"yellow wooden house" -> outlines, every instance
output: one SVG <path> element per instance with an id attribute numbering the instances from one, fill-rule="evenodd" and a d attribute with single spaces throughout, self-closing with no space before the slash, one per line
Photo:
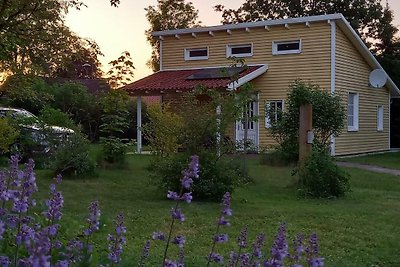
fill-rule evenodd
<path id="1" fill-rule="evenodd" d="M 151 35 L 160 40 L 160 71 L 126 86 L 123 89 L 138 97 L 138 113 L 140 118 L 141 110 L 141 96 L 160 95 L 163 101 L 172 101 L 181 92 L 194 89 L 197 84 L 221 90 L 233 90 L 250 81 L 258 93 L 256 100 L 250 106 L 250 114 L 264 118 L 248 125 L 248 136 L 256 146 L 262 147 L 275 143 L 269 132 L 270 121 L 278 118 L 270 118 L 266 115 L 266 107 L 272 107 L 278 110 L 284 110 L 288 87 L 295 79 L 310 81 L 331 92 L 340 96 L 347 111 L 346 127 L 340 136 L 331 138 L 331 155 L 341 155 L 383 151 L 390 150 L 390 102 L 391 98 L 400 96 L 400 90 L 388 76 L 386 82 L 377 88 L 369 83 L 370 72 L 377 69 L 384 73 L 381 66 L 357 34 L 341 14 L 324 15 L 264 21 L 155 32 Z M 234 84 L 228 79 L 218 76 L 216 71 L 231 64 L 230 56 L 244 59 L 249 68 L 241 73 L 238 81 Z M 233 137 L 239 142 L 243 137 L 243 124 L 236 123 Z M 138 117 L 138 150 L 141 151 L 141 119 Z"/>

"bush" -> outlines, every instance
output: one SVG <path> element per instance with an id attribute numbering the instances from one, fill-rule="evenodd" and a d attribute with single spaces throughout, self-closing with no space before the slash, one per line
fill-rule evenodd
<path id="1" fill-rule="evenodd" d="M 72 135 L 60 145 L 56 151 L 50 166 L 56 173 L 74 175 L 89 175 L 94 174 L 96 165 L 94 160 L 89 156 L 90 143 L 81 133 L 77 133 Z"/>
<path id="2" fill-rule="evenodd" d="M 9 122 L 7 118 L 0 118 L 0 154 L 2 154 L 8 152 L 10 147 L 16 140 L 19 134 L 19 131 L 12 126 Z"/>
<path id="3" fill-rule="evenodd" d="M 124 163 L 125 161 L 125 157 L 127 150 L 129 144 L 124 143 L 122 139 L 116 138 L 105 138 L 101 140 L 102 147 L 101 156 L 102 160 L 104 160 L 110 163 Z"/>
<path id="4" fill-rule="evenodd" d="M 299 179 L 298 187 L 301 195 L 316 198 L 320 198 L 339 197 L 344 195 L 350 189 L 349 184 L 349 175 L 342 170 L 337 166 L 333 157 L 329 156 L 325 150 L 314 148 L 311 157 L 304 162 L 302 166 L 300 166 L 298 171 Z"/>
<path id="5" fill-rule="evenodd" d="M 215 153 L 203 152 L 200 156 L 200 173 L 201 179 L 194 182 L 193 189 L 193 195 L 197 198 L 203 200 L 211 200 L 215 201 L 221 199 L 221 198 L 225 192 L 233 192 L 235 188 L 236 188 L 252 181 L 249 175 L 246 166 L 238 159 L 230 157 L 223 157 L 219 158 Z M 180 187 L 180 181 L 182 174 L 180 170 L 185 169 L 188 163 L 188 156 L 183 153 L 165 158 L 158 157 L 153 162 L 149 168 L 153 178 L 157 180 L 162 188 L 177 191 Z"/>
<path id="6" fill-rule="evenodd" d="M 48 125 L 64 127 L 76 130 L 78 128 L 70 118 L 69 115 L 63 112 L 59 109 L 55 109 L 51 107 L 47 106 L 46 106 L 40 111 L 39 120 L 41 121 Z"/>

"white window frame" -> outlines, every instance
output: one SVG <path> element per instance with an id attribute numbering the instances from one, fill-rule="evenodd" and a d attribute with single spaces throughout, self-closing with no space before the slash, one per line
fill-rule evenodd
<path id="1" fill-rule="evenodd" d="M 296 39 L 298 40 L 279 41 L 273 41 L 272 44 L 272 54 L 275 55 L 294 54 L 300 54 L 301 52 L 302 47 L 302 43 L 301 39 Z M 289 50 L 279 51 L 278 49 L 278 45 L 283 44 L 288 44 L 290 43 L 298 43 L 299 45 L 299 49 Z"/>
<path id="2" fill-rule="evenodd" d="M 200 60 L 207 60 L 209 57 L 209 47 L 200 47 L 198 48 L 185 48 L 184 51 L 184 55 L 185 61 Z M 190 56 L 190 52 L 195 51 L 200 51 L 202 50 L 206 50 L 207 52 L 207 56 L 191 57 Z"/>
<path id="3" fill-rule="evenodd" d="M 281 102 L 282 104 L 282 108 L 281 112 L 285 111 L 284 110 L 285 101 L 281 99 L 282 100 L 269 100 L 265 101 L 264 112 L 265 110 L 265 128 L 271 128 L 271 118 L 270 118 L 268 113 L 266 112 L 269 110 L 271 103 L 275 102 L 276 103 Z M 275 115 L 276 116 L 278 115 L 278 112 L 276 112 Z M 277 116 L 276 118 L 275 116 L 274 120 L 277 120 Z M 276 107 L 278 106 L 276 105 L 275 105 Z"/>
<path id="4" fill-rule="evenodd" d="M 347 103 L 347 127 L 349 132 L 355 132 L 359 130 L 359 93 L 355 92 L 348 92 Z M 353 125 L 349 125 L 349 102 L 350 96 L 352 96 L 354 97 L 353 102 L 353 115 L 352 113 L 353 119 Z"/>
<path id="5" fill-rule="evenodd" d="M 377 105 L 377 131 L 383 131 L 384 129 L 384 106 L 382 105 Z"/>
<path id="6" fill-rule="evenodd" d="M 253 55 L 253 45 L 252 43 L 248 43 L 246 44 L 241 44 L 227 45 L 226 48 L 226 52 L 227 58 L 232 57 L 242 58 L 243 57 L 252 57 Z M 250 46 L 251 50 L 251 52 L 250 53 L 236 54 L 232 54 L 232 48 L 236 48 L 247 47 Z"/>

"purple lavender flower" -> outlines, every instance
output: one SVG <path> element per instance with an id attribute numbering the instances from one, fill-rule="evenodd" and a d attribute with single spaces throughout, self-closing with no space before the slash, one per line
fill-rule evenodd
<path id="1" fill-rule="evenodd" d="M 222 208 L 222 214 L 226 216 L 232 216 L 232 211 L 230 207 L 231 203 L 231 197 L 229 192 L 226 192 L 223 197 Z"/>
<path id="2" fill-rule="evenodd" d="M 98 201 L 96 201 L 91 203 L 88 209 L 89 211 L 89 217 L 87 218 L 88 228 L 84 230 L 84 235 L 88 236 L 92 234 L 95 231 L 99 229 L 99 225 L 100 225 L 99 221 L 100 217 L 100 210 Z"/>
<path id="3" fill-rule="evenodd" d="M 178 267 L 178 263 L 168 259 L 166 259 L 163 265 L 165 267 Z"/>
<path id="4" fill-rule="evenodd" d="M 55 267 L 69 267 L 69 262 L 66 260 L 60 260 L 62 261 L 58 261 L 55 265 Z"/>
<path id="5" fill-rule="evenodd" d="M 238 258 L 238 254 L 234 251 L 231 251 L 229 255 L 230 262 L 229 260 L 229 266 L 234 266 L 234 265 L 237 261 L 239 257 Z"/>
<path id="6" fill-rule="evenodd" d="M 213 252 L 211 254 L 210 252 L 209 259 L 212 262 L 214 262 L 221 265 L 223 264 L 224 260 L 223 256 L 220 255 L 220 254 Z"/>
<path id="7" fill-rule="evenodd" d="M 145 260 L 149 257 L 149 253 L 151 244 L 151 241 L 149 240 L 147 240 L 143 248 L 143 250 L 139 264 L 140 267 L 143 267 L 145 263 Z"/>
<path id="8" fill-rule="evenodd" d="M 6 256 L 0 256 L 0 266 L 4 267 L 8 267 L 11 263 L 10 259 Z"/>
<path id="9" fill-rule="evenodd" d="M 117 263 L 121 261 L 121 255 L 123 248 L 123 247 L 126 243 L 126 238 L 122 235 L 126 233 L 126 228 L 124 225 L 124 218 L 122 214 L 119 214 L 114 221 L 115 225 L 115 235 L 108 235 L 109 246 L 109 250 L 108 259 L 113 263 Z"/>
<path id="10" fill-rule="evenodd" d="M 217 243 L 223 243 L 228 241 L 228 236 L 225 232 L 225 234 L 219 234 L 214 236 L 214 241 Z"/>
<path id="11" fill-rule="evenodd" d="M 189 164 L 188 169 L 184 170 L 182 173 L 183 176 L 181 184 L 182 184 L 183 188 L 187 189 L 191 189 L 190 188 L 193 183 L 193 179 L 198 179 L 199 177 L 199 158 L 197 155 L 193 155 L 192 157 L 191 155 L 191 161 Z"/>
<path id="12" fill-rule="evenodd" d="M 179 235 L 175 237 L 172 241 L 172 243 L 178 245 L 178 247 L 183 248 L 184 245 L 186 241 L 184 236 L 183 235 Z"/>
<path id="13" fill-rule="evenodd" d="M 239 236 L 237 240 L 238 242 L 238 244 L 240 248 L 244 248 L 247 247 L 247 239 L 248 231 L 247 227 L 248 226 L 244 227 L 241 231 Z"/>
<path id="14" fill-rule="evenodd" d="M 241 265 L 239 266 L 250 266 L 250 254 L 248 253 L 242 253 L 239 258 L 240 260 Z"/>
<path id="15" fill-rule="evenodd" d="M 185 219 L 184 215 L 181 211 L 180 209 L 176 208 L 172 208 L 171 213 L 171 217 L 174 219 L 176 219 L 180 221 L 181 222 L 183 222 Z"/>
<path id="16" fill-rule="evenodd" d="M 68 262 L 75 263 L 79 262 L 82 260 L 83 256 L 84 243 L 82 241 L 78 240 L 74 239 L 76 240 L 70 240 L 67 244 L 65 251 L 66 252 L 61 253 L 61 254 Z"/>
<path id="17" fill-rule="evenodd" d="M 177 193 L 173 191 L 168 191 L 167 198 L 170 199 L 174 200 L 178 200 L 180 199 L 178 193 Z"/>
<path id="18" fill-rule="evenodd" d="M 301 259 L 302 253 L 304 252 L 303 241 L 303 237 L 301 234 L 297 234 L 295 239 L 294 240 L 294 253 L 292 257 L 293 261 L 296 263 L 298 263 Z"/>
<path id="19" fill-rule="evenodd" d="M 218 224 L 221 225 L 230 226 L 230 222 L 227 220 L 226 220 L 224 216 L 221 216 L 218 221 Z"/>
<path id="20" fill-rule="evenodd" d="M 319 252 L 318 239 L 316 233 L 312 233 L 310 237 L 308 243 L 308 245 L 306 249 L 307 257 L 307 259 L 309 266 L 314 267 L 322 267 L 324 264 L 324 259 L 320 257 L 318 257 Z"/>
<path id="21" fill-rule="evenodd" d="M 152 237 L 153 240 L 158 240 L 165 241 L 165 234 L 161 232 L 153 232 Z"/>
<path id="22" fill-rule="evenodd" d="M 271 259 L 265 262 L 264 266 L 279 266 L 283 265 L 283 262 L 285 258 L 289 255 L 288 250 L 288 245 L 286 241 L 286 228 L 285 224 L 281 224 L 279 228 L 274 242 L 271 248 Z"/>
<path id="23" fill-rule="evenodd" d="M 253 247 L 252 256 L 258 259 L 260 259 L 262 256 L 262 246 L 264 245 L 265 239 L 265 234 L 261 233 L 257 236 L 255 243 L 254 241 Z"/>
<path id="24" fill-rule="evenodd" d="M 3 221 L 0 221 L 0 239 L 1 241 L 3 239 L 3 235 L 5 231 L 6 230 L 5 225 Z"/>
<path id="25" fill-rule="evenodd" d="M 64 201 L 63 197 L 61 192 L 59 192 L 55 191 L 55 187 L 54 190 L 51 190 L 50 195 L 50 199 L 46 200 L 45 203 L 48 209 L 47 210 L 43 212 L 43 215 L 52 223 L 60 220 L 62 216 L 62 212 L 61 211 L 63 207 Z"/>
<path id="26" fill-rule="evenodd" d="M 192 192 L 188 192 L 190 193 L 184 193 L 180 199 L 188 203 L 191 203 L 192 199 L 193 199 L 192 194 Z"/>
<path id="27" fill-rule="evenodd" d="M 16 236 L 16 244 L 19 245 L 25 244 L 25 246 L 28 246 L 31 240 L 34 238 L 35 232 L 32 228 L 26 225 L 22 225 L 17 235 Z"/>

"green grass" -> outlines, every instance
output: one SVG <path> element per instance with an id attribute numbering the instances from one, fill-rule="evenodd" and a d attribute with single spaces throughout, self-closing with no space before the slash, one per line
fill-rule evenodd
<path id="1" fill-rule="evenodd" d="M 230 244 L 217 245 L 217 250 L 227 255 L 229 250 L 235 249 L 234 240 L 243 226 L 248 225 L 251 239 L 260 232 L 266 232 L 269 248 L 280 222 L 285 222 L 291 240 L 298 231 L 308 235 L 315 231 L 319 235 L 321 255 L 326 259 L 326 266 L 400 266 L 400 226 L 400 181 L 398 177 L 353 169 L 349 169 L 353 191 L 345 198 L 328 200 L 300 199 L 296 197 L 295 190 L 289 186 L 291 181 L 291 168 L 273 167 L 259 165 L 257 159 L 250 159 L 251 174 L 254 178 L 254 183 L 234 192 L 232 206 L 235 215 L 231 218 L 231 227 L 224 229 L 230 236 L 231 240 Z M 166 193 L 155 186 L 149 178 L 146 168 L 152 156 L 129 155 L 128 167 L 124 169 L 100 170 L 98 178 L 84 179 L 65 179 L 61 187 L 65 201 L 65 206 L 62 231 L 64 236 L 70 237 L 77 233 L 83 223 L 90 201 L 99 199 L 102 210 L 102 226 L 96 237 L 96 255 L 106 255 L 106 233 L 112 230 L 112 218 L 120 211 L 126 215 L 128 245 L 123 255 L 124 266 L 134 266 L 141 253 L 143 244 L 155 230 L 167 231 L 169 223 L 169 211 L 173 204 L 165 199 Z M 204 258 L 210 250 L 210 239 L 215 228 L 215 221 L 220 207 L 218 203 L 196 202 L 182 205 L 187 221 L 176 226 L 176 233 L 184 233 L 187 239 L 186 250 L 186 266 L 205 266 Z M 43 200 L 46 196 L 46 189 L 51 181 L 51 173 L 47 171 L 38 171 L 38 183 L 41 190 L 37 199 Z M 163 247 L 160 242 L 152 246 L 151 262 L 148 266 L 160 266 L 159 262 Z M 175 253 L 175 248 L 171 247 L 171 254 Z M 99 257 L 94 260 L 98 267 Z"/>
<path id="2" fill-rule="evenodd" d="M 343 161 L 357 163 L 365 164 L 369 165 L 373 165 L 394 169 L 400 169 L 400 152 L 387 152 L 389 153 L 374 154 L 372 155 L 358 156 L 346 158 L 339 158 L 338 161 Z"/>

